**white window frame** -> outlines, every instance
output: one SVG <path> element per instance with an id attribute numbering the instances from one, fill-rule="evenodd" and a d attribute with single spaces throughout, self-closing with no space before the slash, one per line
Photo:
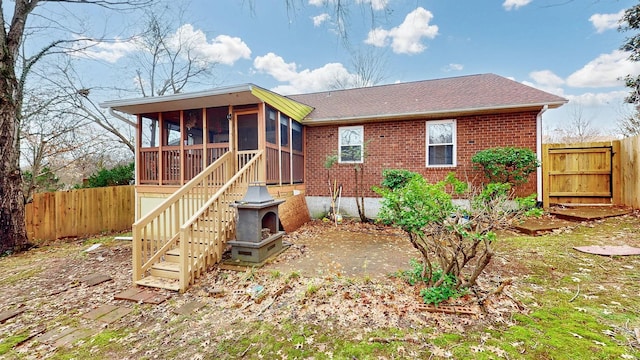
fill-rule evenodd
<path id="1" fill-rule="evenodd" d="M 338 163 L 363 163 L 364 153 L 364 126 L 347 126 L 345 127 L 338 127 L 338 138 L 339 142 L 338 153 Z M 352 144 L 344 144 L 350 146 L 360 146 L 360 160 L 352 161 L 348 160 L 344 161 L 342 157 L 343 136 L 342 135 L 344 131 L 353 131 L 355 130 L 359 131 L 361 135 L 360 143 Z"/>
<path id="2" fill-rule="evenodd" d="M 426 157 L 425 162 L 427 168 L 457 167 L 457 124 L 456 119 L 447 119 L 449 120 L 427 121 L 426 124 L 426 132 L 425 136 L 426 152 Z M 452 124 L 452 143 L 433 144 L 433 145 L 429 143 L 429 125 L 441 125 L 443 124 Z M 440 146 L 452 145 L 452 164 L 429 164 L 429 150 L 430 146 Z"/>

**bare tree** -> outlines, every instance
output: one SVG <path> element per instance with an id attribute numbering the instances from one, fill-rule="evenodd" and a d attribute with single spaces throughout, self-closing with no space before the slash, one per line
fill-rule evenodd
<path id="1" fill-rule="evenodd" d="M 0 2 L 0 20 L 3 26 L 0 36 L 0 180 L 0 254 L 9 251 L 18 251 L 29 247 L 24 218 L 24 195 L 22 189 L 22 177 L 19 165 L 20 155 L 20 129 L 25 83 L 32 67 L 48 54 L 58 51 L 75 39 L 55 39 L 30 56 L 21 56 L 21 50 L 30 17 L 39 6 L 48 3 L 83 4 L 91 4 L 110 9 L 129 9 L 150 4 L 152 0 L 16 0 L 12 2 Z M 11 19 L 6 19 L 4 15 L 9 15 Z"/>
<path id="2" fill-rule="evenodd" d="M 22 116 L 23 120 L 20 131 L 21 159 L 29 172 L 30 176 L 23 177 L 25 182 L 23 189 L 26 203 L 30 202 L 34 193 L 38 190 L 38 179 L 54 174 L 57 179 L 63 178 L 74 185 L 88 175 L 85 170 L 76 176 L 72 176 L 79 167 L 79 163 L 88 156 L 104 153 L 112 154 L 113 150 L 106 152 L 105 144 L 111 142 L 96 130 L 93 123 L 86 119 L 77 117 L 69 109 L 65 94 L 54 90 L 41 87 L 37 90 L 33 89 L 26 90 Z M 96 169 L 92 167 L 86 170 L 91 172 Z"/>
<path id="3" fill-rule="evenodd" d="M 350 50 L 351 60 L 350 72 L 352 76 L 336 78 L 331 87 L 333 89 L 343 89 L 367 87 L 376 85 L 383 81 L 387 76 L 386 57 L 384 53 L 370 48 L 366 50 Z"/>
<path id="4" fill-rule="evenodd" d="M 81 123 L 91 124 L 107 131 L 108 135 L 105 140 L 121 144 L 129 150 L 132 156 L 135 152 L 134 132 L 136 124 L 128 119 L 120 117 L 116 117 L 100 108 L 92 98 L 97 93 L 103 91 L 113 91 L 113 88 L 91 87 L 84 85 L 80 76 L 76 71 L 72 62 L 68 59 L 63 59 L 49 67 L 57 70 L 55 76 L 42 74 L 40 83 L 48 83 L 53 90 L 51 90 L 59 95 L 64 103 L 66 115 L 74 118 Z"/>
<path id="5" fill-rule="evenodd" d="M 636 109 L 633 113 L 625 114 L 618 120 L 617 124 L 619 132 L 625 137 L 629 137 L 633 136 L 640 135 L 640 109 L 636 108 Z"/>
<path id="6" fill-rule="evenodd" d="M 569 143 L 579 143 L 593 141 L 603 135 L 601 131 L 593 126 L 591 119 L 584 117 L 583 108 L 581 105 L 573 105 L 571 108 L 571 118 L 568 123 L 553 130 L 554 134 L 551 135 L 554 141 L 552 142 Z"/>
<path id="7" fill-rule="evenodd" d="M 195 43 L 186 35 L 183 27 L 176 27 L 181 21 L 183 10 L 171 11 L 166 8 L 164 12 L 146 11 L 146 25 L 143 33 L 139 38 L 138 44 L 141 50 L 134 62 L 136 69 L 136 84 L 140 93 L 145 97 L 181 93 L 186 86 L 204 80 L 212 81 L 212 71 L 217 63 L 199 52 Z"/>
<path id="8" fill-rule="evenodd" d="M 197 46 L 177 25 L 181 23 L 181 9 L 175 11 L 165 8 L 163 12 L 149 10 L 145 12 L 145 27 L 139 36 L 135 36 L 133 40 L 139 50 L 131 57 L 132 68 L 135 68 L 135 88 L 132 92 L 148 97 L 179 93 L 189 85 L 197 84 L 201 82 L 214 83 L 213 69 L 217 63 L 197 51 Z M 88 120 L 105 130 L 118 142 L 125 145 L 133 155 L 135 151 L 134 132 L 136 123 L 117 114 L 110 113 L 98 106 L 93 94 L 106 89 L 85 85 L 71 63 L 67 62 L 63 66 L 59 66 L 59 73 L 64 76 L 56 81 L 60 91 L 65 93 L 75 115 Z"/>

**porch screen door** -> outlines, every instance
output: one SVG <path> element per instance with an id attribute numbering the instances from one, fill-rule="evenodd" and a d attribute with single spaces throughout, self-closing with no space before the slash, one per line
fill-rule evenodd
<path id="1" fill-rule="evenodd" d="M 250 113 L 246 114 L 237 114 L 237 142 L 239 151 L 258 150 L 258 113 Z"/>

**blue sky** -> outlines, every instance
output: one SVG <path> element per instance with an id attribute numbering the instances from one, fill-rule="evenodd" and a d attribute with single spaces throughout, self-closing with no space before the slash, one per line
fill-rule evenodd
<path id="1" fill-rule="evenodd" d="M 545 113 L 545 129 L 551 130 L 572 120 L 578 107 L 594 126 L 604 129 L 615 129 L 617 119 L 631 110 L 622 104 L 627 91 L 619 77 L 640 73 L 640 65 L 627 60 L 628 55 L 617 50 L 627 34 L 617 32 L 618 22 L 623 10 L 635 5 L 636 1 L 594 0 L 497 0 L 493 1 L 347 0 L 349 13 L 346 27 L 351 48 L 371 53 L 385 61 L 383 84 L 484 73 L 494 73 L 568 98 L 571 105 Z M 202 55 L 217 63 L 214 69 L 217 85 L 232 85 L 250 82 L 285 94 L 325 90 L 338 78 L 354 77 L 349 52 L 336 30 L 336 20 L 330 0 L 293 0 L 295 9 L 286 9 L 285 0 L 192 0 L 187 4 L 180 31 L 199 43 Z M 115 42 L 92 48 L 102 60 L 100 64 L 93 64 L 93 81 L 105 86 L 115 79 L 126 84 L 134 74 L 122 69 L 124 59 L 136 51 L 135 46 L 124 42 Z M 119 27 L 117 33 L 107 24 L 111 36 L 127 37 L 127 27 Z M 212 87 L 207 84 L 196 84 L 188 90 L 199 90 Z M 133 19 L 120 19 L 131 24 Z"/>

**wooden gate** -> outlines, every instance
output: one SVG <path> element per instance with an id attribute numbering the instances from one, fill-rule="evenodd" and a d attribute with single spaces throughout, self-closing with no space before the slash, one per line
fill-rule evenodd
<path id="1" fill-rule="evenodd" d="M 551 204 L 615 204 L 620 196 L 619 165 L 619 141 L 612 142 L 569 144 L 543 144 L 542 164 L 543 174 L 543 204 L 546 208 Z"/>

